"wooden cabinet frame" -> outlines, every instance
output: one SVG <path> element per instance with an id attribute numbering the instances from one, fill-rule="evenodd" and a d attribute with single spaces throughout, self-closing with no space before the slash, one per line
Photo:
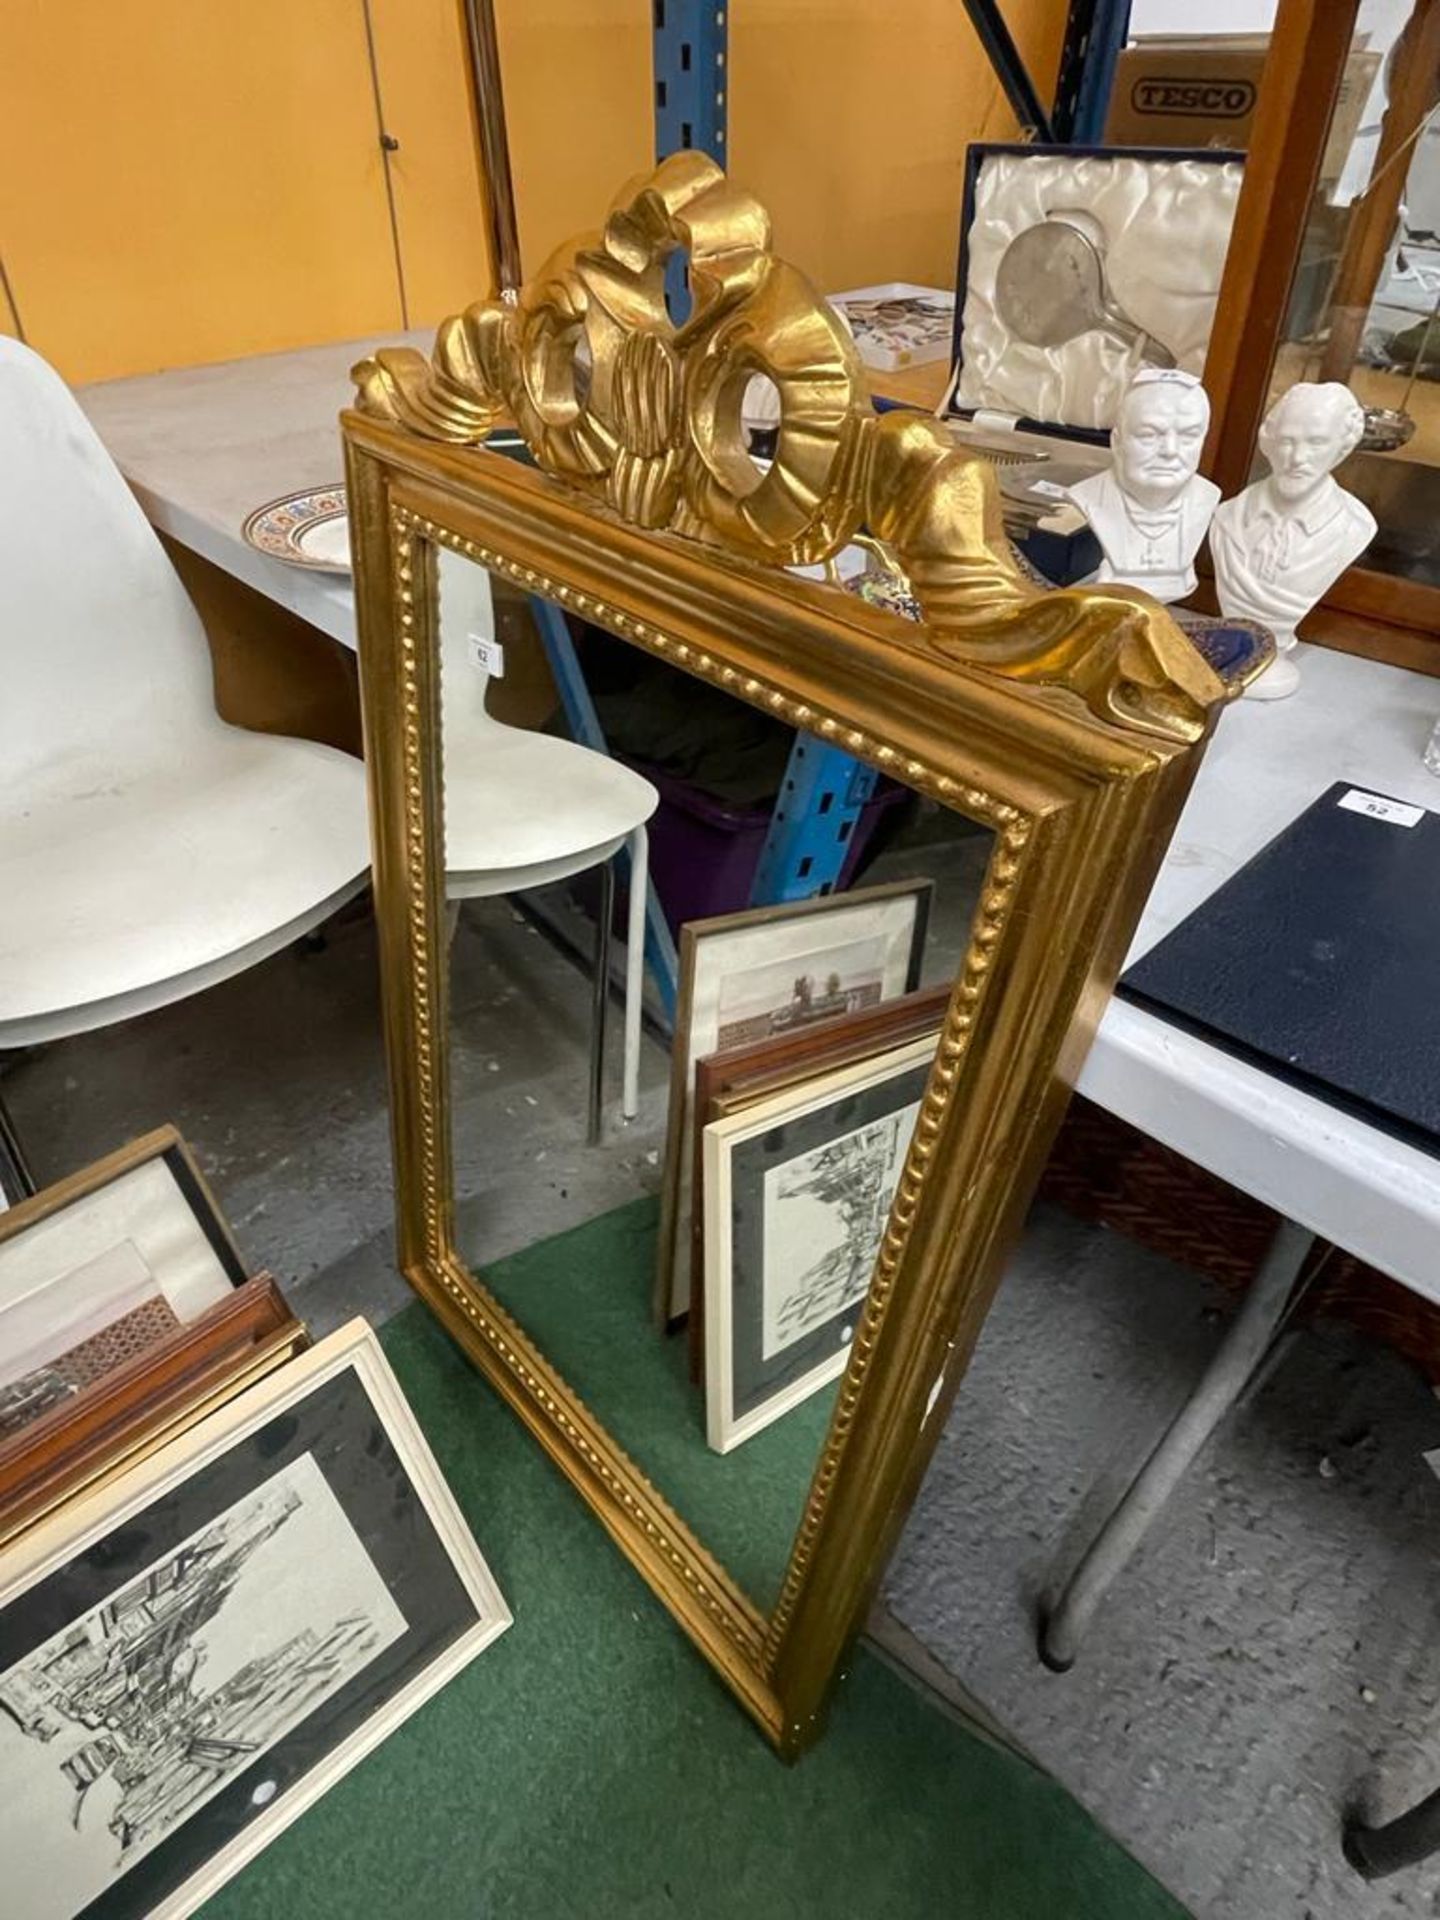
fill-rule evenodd
<path id="1" fill-rule="evenodd" d="M 1261 93 L 1205 373 L 1214 419 L 1202 465 L 1228 497 L 1247 485 L 1328 133 L 1359 11 L 1359 0 L 1280 0 L 1261 83 Z M 1440 588 L 1356 566 L 1345 573 L 1306 627 L 1308 639 L 1440 675 Z"/>

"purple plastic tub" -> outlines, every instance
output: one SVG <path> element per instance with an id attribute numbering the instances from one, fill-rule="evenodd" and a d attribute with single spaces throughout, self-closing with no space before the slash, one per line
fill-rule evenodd
<path id="1" fill-rule="evenodd" d="M 771 818 L 771 804 L 735 807 L 640 760 L 627 761 L 655 785 L 661 800 L 650 824 L 650 873 L 672 933 L 685 922 L 739 910 L 749 905 L 751 889 Z M 855 824 L 836 891 L 845 889 L 886 811 L 906 798 L 908 789 L 882 777 Z"/>

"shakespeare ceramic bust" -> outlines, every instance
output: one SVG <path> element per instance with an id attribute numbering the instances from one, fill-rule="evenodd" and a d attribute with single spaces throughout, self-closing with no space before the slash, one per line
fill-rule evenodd
<path id="1" fill-rule="evenodd" d="M 1133 376 L 1122 396 L 1110 438 L 1114 460 L 1111 468 L 1069 488 L 1069 496 L 1087 518 L 1105 555 L 1094 579 L 1142 587 L 1160 602 L 1176 601 L 1196 589 L 1194 560 L 1220 496 L 1218 488 L 1196 472 L 1211 413 L 1207 397 L 1197 377 L 1179 370 L 1143 369 Z"/>
<path id="2" fill-rule="evenodd" d="M 1209 538 L 1222 614 L 1268 626 L 1276 636 L 1277 658 L 1249 689 L 1250 697 L 1275 699 L 1293 692 L 1300 679 L 1294 656 L 1297 624 L 1374 538 L 1377 522 L 1363 503 L 1340 487 L 1331 473 L 1358 444 L 1365 427 L 1364 411 L 1346 386 L 1333 382 L 1295 384 L 1271 409 L 1260 430 L 1259 445 L 1272 471 L 1216 510 Z"/>

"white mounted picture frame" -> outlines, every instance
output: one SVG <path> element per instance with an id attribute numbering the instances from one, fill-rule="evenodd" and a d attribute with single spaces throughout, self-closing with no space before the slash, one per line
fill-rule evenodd
<path id="1" fill-rule="evenodd" d="M 8 1557 L 0 1584 L 0 1841 L 7 1920 L 182 1920 L 502 1632 L 512 1619 L 367 1323 L 356 1320 L 99 1490 L 75 1501 L 25 1536 Z"/>
<path id="2" fill-rule="evenodd" d="M 936 1033 L 758 1103 L 703 1129 L 707 1442 L 716 1452 L 729 1452 L 796 1407 L 843 1372 L 868 1287 L 938 1041 Z"/>

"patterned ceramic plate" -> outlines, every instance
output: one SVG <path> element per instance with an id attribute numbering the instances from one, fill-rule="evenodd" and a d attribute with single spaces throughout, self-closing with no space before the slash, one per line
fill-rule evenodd
<path id="1" fill-rule="evenodd" d="M 1228 688 L 1244 690 L 1275 658 L 1274 636 L 1266 629 L 1252 623 L 1228 623 L 1215 617 L 1172 606 L 1171 613 L 1209 665 Z M 847 590 L 866 601 L 917 621 L 922 617 L 920 608 L 904 579 L 873 565 L 843 582 Z M 1033 565 L 1018 547 L 1011 548 L 1023 574 L 1043 590 L 1053 590 L 1054 584 Z"/>
<path id="2" fill-rule="evenodd" d="M 348 574 L 351 570 L 346 494 L 343 485 L 296 492 L 259 508 L 249 515 L 242 527 L 242 537 L 257 550 L 300 567 L 336 574 Z"/>
<path id="3" fill-rule="evenodd" d="M 1268 629 L 1250 622 L 1230 624 L 1219 618 L 1172 607 L 1170 611 L 1202 656 L 1227 686 L 1245 689 L 1274 659 L 1276 650 L 1273 636 Z"/>

